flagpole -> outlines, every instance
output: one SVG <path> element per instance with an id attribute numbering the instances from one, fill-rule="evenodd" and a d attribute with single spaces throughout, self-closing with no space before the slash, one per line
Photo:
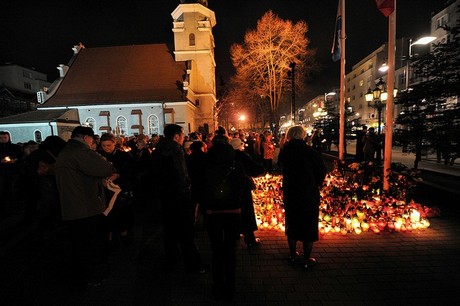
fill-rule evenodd
<path id="1" fill-rule="evenodd" d="M 394 0 L 394 10 L 389 16 L 388 60 L 388 66 L 389 68 L 387 78 L 387 90 L 388 96 L 386 106 L 385 140 L 384 155 L 383 184 L 383 191 L 389 191 L 389 176 L 391 168 L 392 150 L 393 123 L 394 95 L 394 83 L 395 61 L 395 48 L 396 26 L 396 0 Z"/>
<path id="2" fill-rule="evenodd" d="M 341 31 L 339 39 L 340 39 L 341 50 L 340 67 L 340 98 L 339 115 L 340 113 L 339 123 L 340 127 L 339 128 L 339 161 L 344 159 L 345 123 L 345 49 L 346 51 L 345 44 L 346 35 L 345 26 L 345 0 L 339 0 L 342 1 L 341 6 Z"/>

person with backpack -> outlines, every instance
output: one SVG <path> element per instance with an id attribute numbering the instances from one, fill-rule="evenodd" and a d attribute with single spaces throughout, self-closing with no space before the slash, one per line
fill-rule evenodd
<path id="1" fill-rule="evenodd" d="M 207 191 L 204 196 L 204 210 L 206 214 L 205 222 L 209 237 L 212 253 L 212 264 L 213 292 L 216 299 L 232 300 L 235 289 L 236 246 L 240 233 L 241 202 L 245 181 L 245 174 L 243 165 L 235 160 L 235 153 L 226 135 L 216 135 L 213 140 L 213 146 L 209 149 L 207 157 L 207 165 L 205 169 L 205 188 Z"/>

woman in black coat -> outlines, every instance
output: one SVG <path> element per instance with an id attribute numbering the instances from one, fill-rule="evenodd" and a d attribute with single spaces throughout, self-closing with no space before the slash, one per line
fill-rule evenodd
<path id="1" fill-rule="evenodd" d="M 245 179 L 246 183 L 243 188 L 241 218 L 241 232 L 244 238 L 244 241 L 247 245 L 250 248 L 260 245 L 260 239 L 255 237 L 254 232 L 258 229 L 254 210 L 252 194 L 252 190 L 255 186 L 251 177 L 262 175 L 265 171 L 263 165 L 258 163 L 252 159 L 250 155 L 244 152 L 244 143 L 240 138 L 235 138 L 230 141 L 230 143 L 235 151 L 235 160 L 239 162 L 243 165 L 246 175 Z"/>
<path id="2" fill-rule="evenodd" d="M 310 266 L 316 264 L 316 259 L 310 257 L 312 248 L 314 242 L 319 240 L 318 229 L 318 223 L 320 199 L 320 190 L 326 174 L 326 169 L 324 164 L 318 153 L 303 141 L 306 135 L 305 130 L 300 126 L 295 126 L 290 128 L 286 136 L 288 141 L 284 146 L 279 155 L 278 161 L 283 171 L 283 190 L 285 210 L 286 232 L 290 253 L 290 261 L 294 263 L 297 255 L 296 246 L 297 241 L 302 241 L 304 254 L 303 259 L 303 268 L 306 269 Z"/>

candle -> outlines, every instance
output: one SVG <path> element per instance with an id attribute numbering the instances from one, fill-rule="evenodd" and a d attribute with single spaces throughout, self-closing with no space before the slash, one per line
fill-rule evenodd
<path id="1" fill-rule="evenodd" d="M 392 231 L 396 228 L 395 227 L 394 222 L 388 222 L 387 225 L 389 230 Z"/>
<path id="2" fill-rule="evenodd" d="M 429 223 L 428 219 L 422 219 L 421 221 L 421 225 L 424 229 L 429 227 L 430 225 L 430 221 Z"/>
<path id="3" fill-rule="evenodd" d="M 352 229 L 352 223 L 351 218 L 347 217 L 345 220 L 345 224 L 346 228 L 347 231 L 351 231 Z"/>
<path id="4" fill-rule="evenodd" d="M 420 212 L 416 211 L 418 210 L 413 209 L 410 215 L 410 220 L 412 223 L 419 222 L 420 220 Z"/>
<path id="5" fill-rule="evenodd" d="M 387 223 L 384 219 L 380 219 L 378 223 L 377 224 L 378 229 L 381 231 L 383 231 L 385 228 L 387 224 Z"/>
<path id="6" fill-rule="evenodd" d="M 363 211 L 358 210 L 357 213 L 357 214 L 359 221 L 363 221 L 365 217 L 365 215 Z"/>
<path id="7" fill-rule="evenodd" d="M 395 230 L 396 232 L 400 232 L 401 230 L 402 222 L 399 220 L 397 220 L 394 224 Z"/>
<path id="8" fill-rule="evenodd" d="M 363 231 L 367 232 L 369 229 L 369 223 L 368 223 L 364 221 L 361 223 L 361 227 Z"/>

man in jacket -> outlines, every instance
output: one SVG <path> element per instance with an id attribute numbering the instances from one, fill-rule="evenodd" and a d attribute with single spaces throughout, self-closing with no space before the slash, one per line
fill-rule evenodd
<path id="1" fill-rule="evenodd" d="M 107 258 L 105 252 L 107 238 L 101 225 L 103 217 L 102 213 L 106 207 L 102 183 L 104 178 L 109 177 L 113 172 L 112 165 L 90 148 L 94 141 L 94 131 L 88 127 L 78 126 L 73 130 L 71 138 L 57 159 L 55 166 L 56 179 L 60 197 L 62 217 L 68 228 L 72 245 L 73 267 L 77 281 L 85 282 L 89 286 L 99 286 L 101 282 L 107 275 Z"/>
<path id="2" fill-rule="evenodd" d="M 9 133 L 5 131 L 0 131 L 0 220 L 6 217 L 9 209 L 16 208 L 18 192 L 18 183 L 20 175 L 20 164 L 19 162 L 22 156 L 21 148 L 16 144 L 12 144 Z M 10 202 L 10 207 L 7 206 L 7 202 Z"/>
<path id="3" fill-rule="evenodd" d="M 156 152 L 155 170 L 158 176 L 158 189 L 161 202 L 164 222 L 164 243 L 167 260 L 170 264 L 174 264 L 177 260 L 179 256 L 179 246 L 188 273 L 193 273 L 202 274 L 206 272 L 202 264 L 200 255 L 194 242 L 194 233 L 195 211 L 191 198 L 191 186 L 186 165 L 183 146 L 185 136 L 181 126 L 174 124 L 168 124 L 164 130 L 164 135 L 167 141 Z"/>

